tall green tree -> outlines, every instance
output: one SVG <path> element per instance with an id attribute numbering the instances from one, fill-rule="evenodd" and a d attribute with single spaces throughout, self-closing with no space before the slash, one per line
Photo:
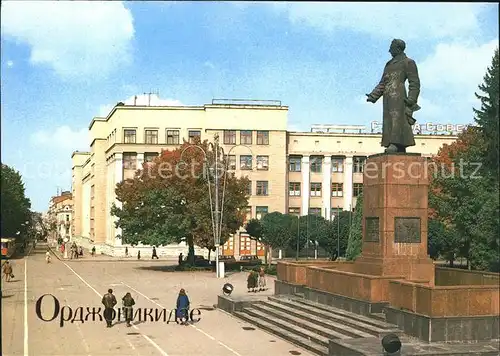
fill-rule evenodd
<path id="1" fill-rule="evenodd" d="M 450 267 L 453 267 L 455 261 L 463 247 L 461 240 L 457 232 L 453 228 L 452 226 L 449 226 L 440 220 L 435 218 L 428 219 L 428 252 L 431 258 L 435 260 L 441 257 L 450 263 Z"/>
<path id="2" fill-rule="evenodd" d="M 277 212 L 273 212 L 265 215 L 261 220 L 253 219 L 248 222 L 245 227 L 248 234 L 254 239 L 262 243 L 266 246 L 266 253 L 267 251 L 267 247 L 271 247 L 273 249 L 284 249 L 296 235 L 294 233 L 294 221 L 298 220 L 297 217 Z M 270 259 L 267 259 L 267 252 L 266 254 L 266 263 L 270 263 Z"/>
<path id="3" fill-rule="evenodd" d="M 193 263 L 195 245 L 211 250 L 215 247 L 213 217 L 215 201 L 215 174 L 220 175 L 219 194 L 220 209 L 224 206 L 221 216 L 221 246 L 243 223 L 243 210 L 248 204 L 247 188 L 248 178 L 236 178 L 234 174 L 222 168 L 225 162 L 219 163 L 216 168 L 214 152 L 207 141 L 202 142 L 198 140 L 194 144 L 186 143 L 174 151 L 165 151 L 153 162 L 144 165 L 143 169 L 138 171 L 133 179 L 129 179 L 118 184 L 116 190 L 117 200 L 121 202 L 121 207 L 113 206 L 111 214 L 119 218 L 115 225 L 122 229 L 121 237 L 125 243 L 135 244 L 140 243 L 156 245 L 163 245 L 184 240 L 189 247 L 188 258 Z"/>
<path id="4" fill-rule="evenodd" d="M 31 220 L 31 203 L 25 194 L 25 188 L 20 173 L 8 165 L 2 164 L 1 169 L 1 221 L 0 228 L 2 237 L 16 237 L 16 239 L 21 239 L 25 237 L 29 224 L 25 224 Z"/>
<path id="5" fill-rule="evenodd" d="M 326 250 L 332 260 L 340 256 L 345 256 L 346 252 L 350 227 L 350 222 L 352 218 L 350 211 L 341 211 L 339 215 L 334 219 L 330 221 L 325 221 L 324 226 L 324 233 L 319 235 L 319 246 Z M 340 250 L 337 248 L 340 247 Z"/>
<path id="6" fill-rule="evenodd" d="M 456 233 L 457 237 L 453 240 L 459 250 L 458 255 L 466 258 L 469 269 L 487 269 L 494 270 L 498 268 L 499 229 L 498 140 L 498 48 L 493 58 L 492 66 L 488 68 L 483 84 L 478 87 L 485 94 L 476 96 L 481 102 L 481 109 L 475 110 L 478 127 L 470 127 L 459 135 L 457 141 L 450 145 L 442 148 L 434 159 L 438 166 L 437 172 L 432 175 L 432 182 L 429 197 L 429 204 L 432 209 L 431 217 L 437 219 Z M 440 239 L 431 235 L 430 245 L 439 245 L 432 239 Z"/>
<path id="7" fill-rule="evenodd" d="M 357 198 L 356 206 L 352 220 L 351 227 L 348 239 L 348 243 L 346 252 L 346 256 L 347 260 L 354 260 L 361 254 L 362 250 L 362 238 L 363 210 L 363 194 L 360 194 Z"/>
<path id="8" fill-rule="evenodd" d="M 484 154 L 482 161 L 486 169 L 492 173 L 492 177 L 498 181 L 499 173 L 499 78 L 499 51 L 497 47 L 494 54 L 491 65 L 488 69 L 484 77 L 484 82 L 479 87 L 481 94 L 475 93 L 476 97 L 481 101 L 481 109 L 474 109 L 476 123 L 478 124 L 484 145 Z"/>

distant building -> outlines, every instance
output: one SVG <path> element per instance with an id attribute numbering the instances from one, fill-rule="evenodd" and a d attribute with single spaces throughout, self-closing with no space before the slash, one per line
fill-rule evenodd
<path id="1" fill-rule="evenodd" d="M 249 191 L 250 196 L 246 219 L 260 218 L 266 213 L 276 211 L 298 215 L 317 214 L 329 219 L 340 211 L 354 209 L 356 198 L 362 190 L 364 163 L 367 156 L 384 151 L 380 145 L 381 133 L 367 132 L 365 126 L 331 125 L 314 125 L 310 132 L 287 132 L 288 107 L 277 101 L 243 101 L 215 100 L 210 104 L 199 106 L 167 106 L 127 105 L 120 103 L 112 109 L 107 116 L 94 118 L 89 127 L 91 137 L 90 152 L 74 152 L 72 156 L 73 166 L 72 191 L 74 206 L 74 236 L 85 245 L 95 245 L 104 253 L 112 255 L 123 254 L 124 247 L 117 237 L 121 231 L 114 226 L 115 218 L 109 214 L 113 202 L 117 203 L 114 188 L 119 181 L 133 177 L 136 170 L 142 168 L 143 162 L 149 162 L 163 150 L 176 149 L 184 140 L 189 141 L 196 137 L 212 141 L 214 133 L 218 133 L 225 153 L 229 155 L 229 168 L 239 176 L 247 175 L 252 182 Z M 224 246 L 222 250 L 225 255 L 264 255 L 264 247 L 249 238 L 241 228 Z M 419 152 L 426 156 L 436 154 L 442 145 L 457 140 L 455 135 L 416 135 L 416 144 L 408 152 Z M 164 247 L 162 254 L 176 256 L 181 252 L 186 252 L 184 245 Z M 240 146 L 230 149 L 236 144 L 243 144 L 251 148 Z"/>
<path id="2" fill-rule="evenodd" d="M 48 222 L 51 236 L 48 237 L 55 241 L 56 241 L 60 238 L 67 238 L 70 242 L 72 239 L 74 230 L 72 225 L 74 208 L 72 195 L 70 191 L 64 191 L 59 195 L 51 198 L 50 204 L 46 216 L 46 221 Z"/>

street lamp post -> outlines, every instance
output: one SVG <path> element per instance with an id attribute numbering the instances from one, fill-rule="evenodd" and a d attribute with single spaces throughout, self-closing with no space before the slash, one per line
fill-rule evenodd
<path id="1" fill-rule="evenodd" d="M 235 147 L 242 146 L 246 147 L 253 153 L 250 147 L 242 144 L 232 145 L 227 154 L 225 155 L 223 148 L 219 146 L 219 136 L 216 132 L 214 136 L 214 142 L 209 144 L 213 151 L 215 156 L 215 166 L 213 170 L 214 174 L 214 197 L 215 201 L 213 206 L 212 204 L 212 200 L 210 176 L 210 171 L 208 163 L 208 156 L 206 151 L 201 147 L 196 145 L 192 145 L 185 148 L 181 155 L 181 162 L 182 160 L 182 156 L 187 149 L 194 147 L 198 148 L 203 152 L 205 161 L 210 202 L 212 222 L 213 226 L 214 242 L 216 250 L 216 274 L 217 278 L 223 278 L 220 272 L 219 260 L 220 246 L 220 241 L 222 229 L 222 225 L 227 177 L 229 158 L 230 153 Z M 219 151 L 222 151 L 222 157 L 226 156 L 226 164 L 224 168 L 224 178 L 221 201 L 219 201 L 220 177 L 219 178 L 220 169 L 219 171 L 220 158 Z M 212 206 L 214 207 L 212 211 Z"/>

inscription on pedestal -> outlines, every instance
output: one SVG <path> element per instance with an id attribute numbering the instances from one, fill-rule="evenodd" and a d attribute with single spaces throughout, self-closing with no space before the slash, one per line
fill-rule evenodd
<path id="1" fill-rule="evenodd" d="M 394 225 L 395 243 L 420 243 L 421 241 L 420 231 L 421 227 L 421 221 L 419 217 L 395 217 Z"/>
<path id="2" fill-rule="evenodd" d="M 365 241 L 368 242 L 379 242 L 379 218 L 377 217 L 366 217 L 365 220 Z"/>

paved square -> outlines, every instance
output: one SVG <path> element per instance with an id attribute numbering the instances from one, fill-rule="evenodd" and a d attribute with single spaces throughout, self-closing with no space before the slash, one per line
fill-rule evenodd
<path id="1" fill-rule="evenodd" d="M 253 327 L 219 310 L 211 310 L 221 292 L 222 285 L 227 281 L 235 286 L 234 296 L 246 294 L 246 273 L 235 273 L 222 280 L 216 279 L 213 272 L 162 272 L 162 262 L 134 261 L 117 261 L 113 262 L 84 260 L 67 262 L 57 260 L 54 256 L 51 264 L 46 264 L 44 257 L 45 249 L 40 245 L 26 258 L 13 260 L 15 279 L 10 283 L 2 282 L 2 355 L 52 356 L 61 355 L 161 355 L 165 356 L 190 355 L 252 356 L 257 354 L 282 355 L 312 355 L 306 351 L 261 330 L 246 330 L 242 327 Z M 60 315 L 51 322 L 41 321 L 36 314 L 36 300 L 44 294 L 53 294 L 62 306 L 70 306 L 74 312 L 82 305 L 85 317 L 87 313 L 86 308 L 101 307 L 101 297 L 111 287 L 121 307 L 121 299 L 126 292 L 131 292 L 138 308 L 174 309 L 178 292 L 181 288 L 185 289 L 190 299 L 192 308 L 199 308 L 202 314 L 199 322 L 187 327 L 173 323 L 157 322 L 135 322 L 131 328 L 127 328 L 124 323 L 116 324 L 112 329 L 105 328 L 105 321 L 65 322 L 64 327 L 60 327 Z M 42 310 L 45 318 L 50 318 L 53 308 L 52 298 L 48 295 L 43 303 Z M 274 286 L 272 277 L 268 277 L 269 290 L 259 295 L 272 295 Z M 172 264 L 170 260 L 163 264 Z"/>

